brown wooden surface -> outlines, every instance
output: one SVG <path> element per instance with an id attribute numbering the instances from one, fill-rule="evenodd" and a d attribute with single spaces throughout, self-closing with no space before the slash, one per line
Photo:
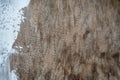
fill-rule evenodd
<path id="1" fill-rule="evenodd" d="M 24 23 L 21 24 L 21 30 L 20 32 L 17 40 L 13 47 L 17 49 L 19 54 L 13 55 L 11 57 L 11 66 L 12 70 L 17 68 L 17 75 L 19 76 L 20 80 L 120 80 L 120 0 L 31 0 L 29 7 L 25 9 L 25 15 L 27 18 Z M 16 48 L 15 46 L 21 46 L 24 48 L 22 49 Z"/>

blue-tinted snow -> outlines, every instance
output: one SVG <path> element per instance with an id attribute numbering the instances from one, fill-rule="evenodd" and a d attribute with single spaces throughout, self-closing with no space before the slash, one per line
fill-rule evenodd
<path id="1" fill-rule="evenodd" d="M 21 21 L 25 18 L 22 16 L 23 14 L 22 8 L 26 7 L 29 3 L 30 0 L 0 0 L 0 80 L 17 80 L 17 76 L 15 75 L 15 71 L 11 71 L 10 73 L 9 55 L 14 52 L 14 49 L 12 49 L 13 44 L 15 41 L 17 37 L 18 33 L 20 29 L 20 25 Z"/>

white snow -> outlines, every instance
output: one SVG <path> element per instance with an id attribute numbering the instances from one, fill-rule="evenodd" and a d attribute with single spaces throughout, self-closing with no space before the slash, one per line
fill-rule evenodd
<path id="1" fill-rule="evenodd" d="M 20 49 L 18 50 L 22 51 L 23 47 L 21 46 L 15 46 L 15 48 Z"/>
<path id="2" fill-rule="evenodd" d="M 17 72 L 14 70 L 11 71 L 10 80 L 17 80 L 18 78 L 15 73 Z"/>
<path id="3" fill-rule="evenodd" d="M 14 48 L 13 50 L 12 47 L 16 39 L 20 29 L 20 24 L 22 20 L 23 22 L 24 17 L 22 16 L 23 14 L 22 8 L 26 7 L 29 4 L 30 0 L 0 0 L 0 80 L 17 80 L 17 78 L 14 72 L 15 71 L 11 71 L 10 73 L 9 64 L 9 60 L 8 58 L 10 54 L 14 52 Z"/>
<path id="4" fill-rule="evenodd" d="M 9 0 L 12 5 L 13 6 L 18 10 L 20 10 L 22 8 L 27 7 L 25 6 L 29 4 L 29 0 Z"/>

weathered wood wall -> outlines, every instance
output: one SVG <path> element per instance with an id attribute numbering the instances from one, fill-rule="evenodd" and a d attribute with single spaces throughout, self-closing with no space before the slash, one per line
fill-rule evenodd
<path id="1" fill-rule="evenodd" d="M 20 80 L 119 80 L 120 78 L 120 0 L 31 0 L 29 7 L 25 9 L 25 15 L 27 18 L 24 23 L 21 24 L 21 32 L 20 32 L 17 40 L 13 47 L 17 49 L 19 54 L 13 55 L 11 58 L 11 68 L 13 69 L 17 68 L 17 73 L 20 78 Z M 24 47 L 20 49 L 15 46 L 19 46 Z"/>

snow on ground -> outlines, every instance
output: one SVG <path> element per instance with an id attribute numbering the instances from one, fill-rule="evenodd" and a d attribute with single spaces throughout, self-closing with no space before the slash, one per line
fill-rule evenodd
<path id="1" fill-rule="evenodd" d="M 17 80 L 18 78 L 15 73 L 17 72 L 14 70 L 11 71 L 10 80 Z"/>
<path id="2" fill-rule="evenodd" d="M 29 4 L 30 0 L 0 0 L 0 80 L 17 80 L 17 78 L 14 72 L 16 71 L 11 71 L 10 73 L 9 64 L 9 60 L 8 58 L 10 54 L 14 52 L 14 50 L 12 48 L 13 44 L 15 41 L 17 37 L 18 33 L 20 29 L 20 25 L 21 21 L 25 18 L 21 15 L 23 15 L 22 8 L 26 7 Z"/>

